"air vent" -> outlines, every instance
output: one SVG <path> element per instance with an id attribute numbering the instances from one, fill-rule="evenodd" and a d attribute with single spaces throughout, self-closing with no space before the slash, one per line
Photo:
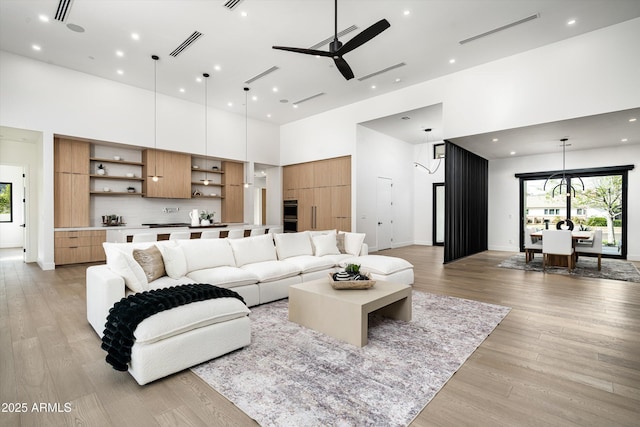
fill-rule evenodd
<path id="1" fill-rule="evenodd" d="M 244 82 L 246 84 L 250 84 L 261 78 L 262 78 L 271 73 L 279 69 L 279 67 L 275 66 L 272 67 L 255 76 Z"/>
<path id="2" fill-rule="evenodd" d="M 244 0 L 229 0 L 225 2 L 223 6 L 226 8 L 230 10 L 233 10 L 237 5 L 243 1 Z"/>
<path id="3" fill-rule="evenodd" d="M 334 40 L 334 36 L 332 35 L 324 40 L 310 47 L 309 49 L 318 49 L 323 46 L 328 44 Z M 338 38 L 342 37 L 342 36 L 347 34 L 356 30 L 358 27 L 354 25 L 351 26 L 337 33 Z"/>
<path id="4" fill-rule="evenodd" d="M 70 9 L 73 2 L 73 0 L 60 0 L 58 4 L 58 5 L 55 16 L 55 20 L 57 20 L 63 23 L 66 19 Z"/>
<path id="5" fill-rule="evenodd" d="M 363 81 L 370 78 L 387 72 L 404 66 L 407 64 L 403 62 L 396 64 L 368 75 L 358 78 L 359 81 Z"/>
<path id="6" fill-rule="evenodd" d="M 197 31 L 194 31 L 189 37 L 178 46 L 175 50 L 170 53 L 170 56 L 175 57 L 176 57 L 180 54 L 186 49 L 191 46 L 194 42 L 200 38 L 203 34 Z"/>
<path id="7" fill-rule="evenodd" d="M 539 18 L 539 13 L 537 13 L 524 18 L 510 23 L 502 26 L 468 38 L 463 40 L 459 41 L 459 44 L 462 45 L 499 32 L 513 27 L 535 19 Z"/>
<path id="8" fill-rule="evenodd" d="M 323 92 L 321 92 L 303 99 L 295 102 L 292 104 L 297 105 L 298 105 L 305 102 L 323 95 L 326 94 Z"/>

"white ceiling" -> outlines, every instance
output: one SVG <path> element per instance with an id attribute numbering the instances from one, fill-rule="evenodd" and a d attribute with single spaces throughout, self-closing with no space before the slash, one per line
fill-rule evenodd
<path id="1" fill-rule="evenodd" d="M 65 22 L 53 20 L 59 0 L 0 0 L 0 49 L 31 58 L 153 91 L 153 53 L 160 56 L 157 68 L 158 92 L 204 104 L 204 85 L 195 80 L 205 72 L 210 72 L 208 106 L 244 114 L 244 82 L 275 65 L 276 71 L 250 84 L 249 96 L 258 97 L 248 105 L 248 116 L 278 124 L 283 124 L 354 102 L 611 25 L 640 16 L 640 0 L 338 0 L 338 31 L 355 24 L 358 29 L 339 38 L 343 43 L 372 24 L 385 17 L 392 26 L 372 40 L 344 56 L 357 77 L 346 82 L 330 59 L 274 50 L 273 45 L 308 48 L 333 35 L 334 5 L 332 0 L 241 0 L 232 11 L 224 6 L 226 0 L 73 0 Z M 522 19 L 538 13 L 538 18 L 465 44 L 460 41 Z M 195 30 L 205 34 L 175 58 L 168 55 Z M 406 120 L 404 134 L 415 132 L 423 139 L 417 119 Z M 357 79 L 402 62 L 407 65 L 362 81 Z M 430 140 L 441 138 L 441 125 L 433 123 Z M 324 94 L 294 107 L 293 103 L 320 93 Z M 67 27 L 82 26 L 84 32 L 74 32 Z M 130 37 L 135 32 L 141 37 L 137 42 Z M 566 25 L 569 19 L 576 19 L 575 25 Z M 41 20 L 40 15 L 48 17 L 48 23 Z M 39 51 L 33 50 L 32 45 L 41 46 Z"/>

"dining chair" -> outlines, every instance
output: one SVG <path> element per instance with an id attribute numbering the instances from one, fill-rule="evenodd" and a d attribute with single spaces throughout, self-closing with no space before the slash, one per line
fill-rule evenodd
<path id="1" fill-rule="evenodd" d="M 186 240 L 190 239 L 190 232 L 186 231 L 182 231 L 178 232 L 171 232 L 169 236 L 169 240 Z"/>
<path id="2" fill-rule="evenodd" d="M 244 236 L 244 229 L 240 228 L 236 228 L 234 229 L 230 229 L 228 232 L 227 238 L 234 239 L 243 238 Z"/>
<path id="3" fill-rule="evenodd" d="M 598 259 L 598 270 L 601 271 L 602 247 L 602 230 L 595 230 L 593 237 L 590 241 L 586 241 L 578 242 L 575 249 L 578 254 L 596 254 Z"/>
<path id="4" fill-rule="evenodd" d="M 567 256 L 567 260 L 568 270 L 571 271 L 574 265 L 574 249 L 572 243 L 572 233 L 568 230 L 543 230 L 542 233 L 543 270 L 546 270 L 546 265 L 549 261 L 549 255 Z"/>
<path id="5" fill-rule="evenodd" d="M 265 234 L 266 230 L 267 229 L 263 227 L 260 227 L 256 228 L 252 228 L 250 232 L 250 236 L 254 236 L 261 235 Z"/>
<path id="6" fill-rule="evenodd" d="M 137 233 L 139 234 L 134 234 L 132 238 L 132 242 L 136 243 L 141 242 L 152 242 L 157 241 L 157 234 L 153 233 Z"/>
<path id="7" fill-rule="evenodd" d="M 524 241 L 525 255 L 525 259 L 526 263 L 533 260 L 535 252 L 542 253 L 542 243 L 537 239 L 536 243 L 531 236 L 532 229 L 525 227 L 525 236 Z"/>
<path id="8" fill-rule="evenodd" d="M 200 238 L 203 239 L 208 239 L 219 238 L 220 236 L 220 231 L 218 230 L 206 230 L 208 231 L 203 231 Z"/>

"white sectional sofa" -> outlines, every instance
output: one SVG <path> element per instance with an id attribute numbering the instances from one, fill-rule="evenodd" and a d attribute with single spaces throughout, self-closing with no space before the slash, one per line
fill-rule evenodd
<path id="1" fill-rule="evenodd" d="M 376 280 L 389 280 L 407 284 L 413 284 L 413 266 L 406 261 L 398 258 L 368 254 L 363 233 L 336 233 L 335 229 L 323 232 L 306 232 L 256 236 L 239 239 L 199 239 L 134 243 L 103 243 L 107 258 L 106 264 L 88 267 L 86 277 L 87 319 L 98 335 L 102 337 L 107 315 L 114 304 L 129 294 L 189 283 L 206 283 L 232 289 L 242 296 L 249 307 L 288 297 L 288 286 L 324 277 L 350 263 L 358 264 Z M 152 316 L 141 323 L 139 328 L 148 329 L 148 323 L 155 324 L 150 328 L 156 331 L 134 345 L 129 371 L 141 385 L 249 344 L 250 340 L 249 310 L 224 306 L 218 299 L 196 303 L 205 307 L 196 319 L 184 315 L 195 304 L 190 304 Z M 184 350 L 205 341 L 221 343 L 184 360 L 181 354 L 194 352 Z M 158 324 L 171 324 L 171 332 L 164 331 Z M 158 361 L 158 354 L 164 354 L 165 358 Z"/>

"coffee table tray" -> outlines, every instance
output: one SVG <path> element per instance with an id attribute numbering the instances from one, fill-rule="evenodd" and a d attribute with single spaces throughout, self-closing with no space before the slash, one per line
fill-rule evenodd
<path id="1" fill-rule="evenodd" d="M 332 273 L 329 273 L 329 281 L 332 287 L 337 290 L 358 289 L 368 289 L 374 286 L 376 282 L 375 280 L 366 280 L 344 281 L 334 281 Z"/>

